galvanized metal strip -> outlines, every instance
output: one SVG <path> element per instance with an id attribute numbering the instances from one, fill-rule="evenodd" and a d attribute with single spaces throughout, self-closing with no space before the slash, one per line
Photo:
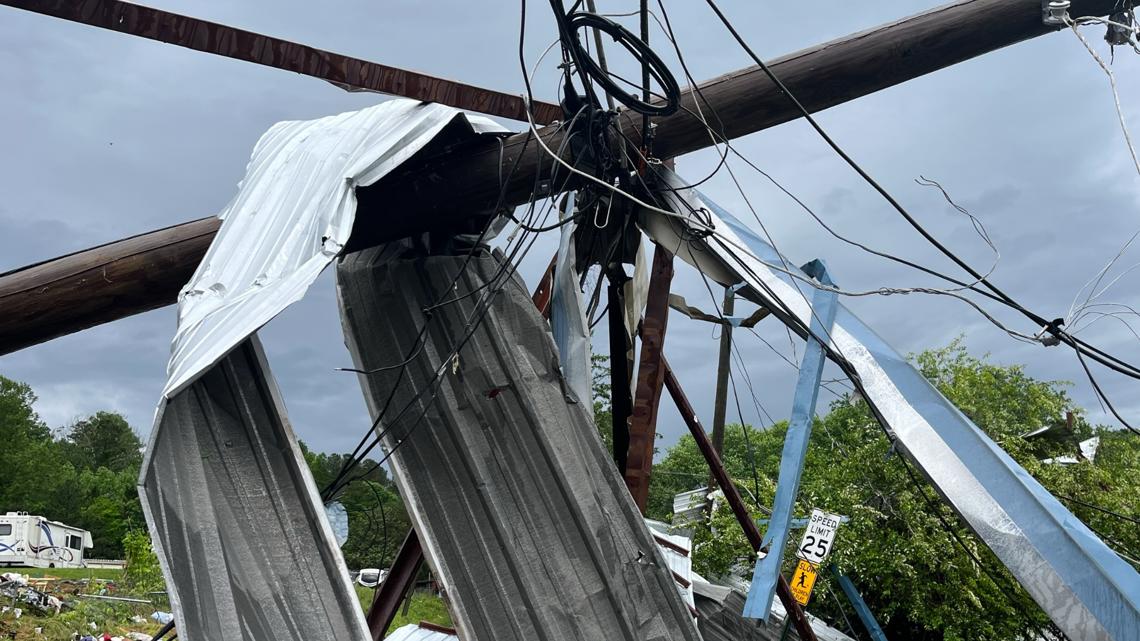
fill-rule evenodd
<path id="1" fill-rule="evenodd" d="M 521 283 L 501 273 L 502 262 L 493 257 L 440 256 L 393 259 L 397 248 L 390 246 L 349 254 L 338 265 L 338 288 L 349 348 L 357 367 L 366 370 L 401 360 L 416 343 L 424 308 L 445 296 L 454 303 L 435 309 L 422 346 L 401 377 L 395 370 L 360 377 L 371 412 L 376 416 L 394 390 L 392 405 L 381 422 L 392 467 L 430 565 L 445 586 L 459 634 L 467 641 L 698 640 L 698 633 L 667 566 L 628 493 L 590 419 L 590 407 L 568 400 L 549 331 Z M 451 354 L 477 317 L 474 334 L 454 359 Z"/>
<path id="2" fill-rule="evenodd" d="M 343 561 L 256 337 L 252 335 L 161 408 L 141 472 L 140 497 L 167 584 L 180 638 L 264 641 L 286 638 L 314 641 L 366 641 L 370 639 Z"/>
<path id="3" fill-rule="evenodd" d="M 1065 634 L 1074 639 L 1140 641 L 1140 576 L 928 382 L 909 362 L 843 306 L 839 308 L 827 355 L 847 372 L 893 437 L 898 447 L 934 485 L 947 502 L 998 557 Z M 682 235 L 691 241 L 680 245 L 678 256 L 702 268 L 709 277 L 724 285 L 747 280 L 746 297 L 771 308 L 774 316 L 798 329 L 810 319 L 810 305 L 785 272 L 795 268 L 747 226 L 684 184 L 674 173 L 666 178 L 678 190 L 663 192 L 666 198 L 684 198 L 688 204 L 675 203 L 680 216 L 643 216 L 643 226 L 656 241 L 676 245 Z M 698 239 L 706 224 L 688 218 L 691 209 L 707 213 L 717 234 L 709 239 Z"/>
<path id="4" fill-rule="evenodd" d="M 840 587 L 851 604 L 870 635 L 873 641 L 889 641 L 870 609 L 865 602 L 849 577 L 840 572 L 834 564 L 829 564 L 828 569 L 836 579 Z"/>
<path id="5" fill-rule="evenodd" d="M 783 552 L 791 526 L 794 505 L 800 482 L 816 408 L 825 359 L 825 345 L 829 340 L 837 310 L 837 294 L 834 290 L 816 288 L 813 295 L 810 331 L 798 376 L 789 425 L 785 438 L 771 518 L 760 550 L 767 553 L 757 560 L 743 615 L 768 621 L 777 584 L 779 579 Z M 834 285 L 823 262 L 815 259 L 805 267 L 805 271 L 823 285 L 829 287 Z"/>
<path id="6" fill-rule="evenodd" d="M 372 91 L 429 102 L 435 102 L 461 109 L 523 121 L 527 120 L 526 104 L 522 97 L 367 61 L 208 21 L 118 0 L 0 0 L 1 4 L 58 18 L 137 36 L 200 51 L 315 77 L 348 89 Z M 540 124 L 548 124 L 563 117 L 559 105 L 535 101 L 532 105 L 535 121 Z"/>

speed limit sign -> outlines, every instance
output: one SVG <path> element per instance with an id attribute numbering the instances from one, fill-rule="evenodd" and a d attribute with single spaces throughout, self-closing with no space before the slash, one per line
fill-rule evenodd
<path id="1" fill-rule="evenodd" d="M 840 515 L 830 514 L 814 508 L 797 551 L 797 557 L 815 565 L 819 566 L 830 553 L 837 529 L 842 518 Z"/>

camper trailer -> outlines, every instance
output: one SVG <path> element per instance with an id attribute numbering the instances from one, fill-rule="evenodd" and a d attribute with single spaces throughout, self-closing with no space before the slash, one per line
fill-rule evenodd
<path id="1" fill-rule="evenodd" d="M 84 550 L 93 547 L 91 534 L 87 531 L 23 512 L 9 512 L 0 517 L 0 566 L 24 566 L 48 568 L 84 567 Z"/>

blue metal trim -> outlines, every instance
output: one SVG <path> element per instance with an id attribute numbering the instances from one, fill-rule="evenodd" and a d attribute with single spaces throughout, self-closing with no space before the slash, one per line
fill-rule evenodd
<path id="1" fill-rule="evenodd" d="M 839 571 L 834 564 L 829 564 L 828 569 L 836 579 L 845 595 L 853 606 L 860 619 L 870 635 L 873 641 L 889 641 L 869 608 L 850 579 Z"/>
<path id="2" fill-rule="evenodd" d="M 745 617 L 768 620 L 779 576 L 783 552 L 791 526 L 792 513 L 800 481 L 816 407 L 826 354 L 825 346 L 830 343 L 830 336 L 837 310 L 837 293 L 830 289 L 816 288 L 812 298 L 812 313 L 810 332 L 798 378 L 788 430 L 785 439 L 772 515 L 760 549 L 768 553 L 757 562 L 743 613 Z M 817 259 L 804 266 L 803 271 L 824 285 L 834 287 L 824 262 Z"/>

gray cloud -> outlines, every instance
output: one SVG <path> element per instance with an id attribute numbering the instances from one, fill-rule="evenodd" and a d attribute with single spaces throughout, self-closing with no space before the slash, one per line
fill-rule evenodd
<path id="1" fill-rule="evenodd" d="M 232 197 L 257 137 L 277 120 L 311 118 L 376 103 L 380 96 L 347 93 L 320 81 L 3 8 L 0 12 L 0 116 L 5 154 L 0 154 L 0 271 L 141 231 L 215 213 Z M 1003 255 L 993 281 L 1047 318 L 1064 314 L 1074 294 L 1139 226 L 1140 185 L 1122 141 L 1106 79 L 1071 33 L 1061 33 L 1020 44 L 827 111 L 819 118 L 841 143 L 948 245 L 976 266 L 988 265 L 990 252 L 938 193 L 912 183 L 920 173 L 941 181 L 958 201 L 984 220 Z M 518 10 L 514 3 L 419 2 L 243 2 L 168 0 L 158 6 L 375 60 L 513 92 L 523 91 L 516 58 Z M 162 381 L 174 311 L 163 309 L 1 357 L 0 373 L 31 383 L 40 395 L 39 412 L 54 426 L 100 409 L 123 411 L 139 431 L 147 432 Z M 347 364 L 330 275 L 325 274 L 307 298 L 264 328 L 263 339 L 299 436 L 322 450 L 350 449 L 369 422 L 356 379 L 333 368 Z M 736 142 L 737 148 L 775 175 L 841 232 L 875 247 L 956 273 L 799 121 Z M 913 295 L 851 299 L 845 302 L 902 352 L 917 351 L 964 335 L 969 348 L 1004 363 L 1024 363 L 1034 377 L 1074 380 L 1073 395 L 1097 420 L 1106 420 L 1070 351 L 1016 343 L 963 304 L 943 297 Z M 858 251 L 830 237 L 793 203 L 741 164 L 734 165 L 745 192 L 780 249 L 797 262 L 827 257 L 839 283 L 851 289 L 937 284 L 929 278 Z M 762 55 L 775 56 L 913 13 L 914 4 L 893 0 L 859 7 L 832 0 L 808 5 L 732 7 L 737 24 Z M 706 423 L 711 415 L 717 341 L 708 325 L 673 315 L 666 350 Z M 672 3 L 673 22 L 695 75 L 702 80 L 749 63 L 700 3 Z M 788 414 L 795 371 L 756 338 L 743 334 L 738 343 L 759 401 L 778 420 Z M 1085 337 L 1140 362 L 1138 342 L 1117 323 L 1100 322 Z M 1140 104 L 1140 60 L 1122 53 L 1115 64 L 1126 111 Z M 532 61 L 554 36 L 547 10 L 531 3 L 527 51 Z M 756 222 L 723 172 L 705 186 L 706 193 L 750 223 Z M 1102 383 L 1123 411 L 1140 414 L 1135 382 L 1104 373 Z M 704 284 L 691 270 L 679 267 L 675 288 L 692 302 L 710 307 Z M 543 239 L 523 264 L 523 276 L 532 284 L 553 250 L 553 239 Z M 716 165 L 716 155 L 707 150 L 679 159 L 682 174 L 701 177 Z M 1122 280 L 1105 298 L 1138 303 L 1140 282 L 1135 274 Z M 667 444 L 685 430 L 674 409 L 666 402 L 659 426 Z M 758 332 L 790 357 L 788 339 L 771 320 Z M 1025 333 L 1037 331 L 1014 313 L 996 310 L 998 318 Z M 742 386 L 741 411 L 749 422 L 761 415 Z M 537 84 L 540 96 L 552 99 L 555 76 L 546 72 Z M 1140 131 L 1140 112 L 1129 113 L 1129 124 Z M 602 10 L 627 8 L 602 1 Z"/>

